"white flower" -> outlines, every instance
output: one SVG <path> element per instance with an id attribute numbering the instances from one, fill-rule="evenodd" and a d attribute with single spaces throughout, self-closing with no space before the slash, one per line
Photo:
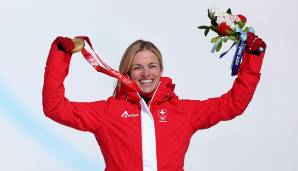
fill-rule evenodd
<path id="1" fill-rule="evenodd" d="M 220 24 L 224 22 L 233 30 L 234 30 L 238 27 L 237 26 L 235 23 L 241 19 L 238 16 L 229 14 L 230 13 L 223 12 L 218 10 L 214 10 L 214 16 L 217 17 L 216 23 L 219 25 Z"/>
<path id="2" fill-rule="evenodd" d="M 225 18 L 227 14 L 228 13 L 223 12 L 218 10 L 219 11 L 215 11 L 214 16 L 222 18 Z"/>
<path id="3" fill-rule="evenodd" d="M 217 12 L 215 11 L 220 11 L 216 8 L 212 8 L 208 10 L 211 17 L 214 17 L 214 14 Z"/>
<path id="4" fill-rule="evenodd" d="M 236 22 L 240 21 L 240 18 L 236 15 L 230 15 L 230 20 L 234 22 Z"/>
<path id="5" fill-rule="evenodd" d="M 227 24 L 231 29 L 235 31 L 237 27 L 237 25 L 233 22 L 227 22 Z"/>

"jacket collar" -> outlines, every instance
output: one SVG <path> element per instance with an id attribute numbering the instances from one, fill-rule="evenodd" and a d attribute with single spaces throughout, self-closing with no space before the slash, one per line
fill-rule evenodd
<path id="1" fill-rule="evenodd" d="M 178 98 L 174 92 L 175 84 L 172 83 L 172 79 L 168 77 L 161 77 L 160 79 L 160 83 L 156 90 L 154 91 L 156 91 L 151 102 L 151 104 L 158 104 L 171 99 L 174 98 Z M 137 92 L 131 89 L 124 85 L 121 85 L 120 91 L 116 92 L 115 98 L 116 97 L 117 99 L 121 99 L 133 102 L 135 103 L 140 101 L 141 97 L 140 96 Z"/>

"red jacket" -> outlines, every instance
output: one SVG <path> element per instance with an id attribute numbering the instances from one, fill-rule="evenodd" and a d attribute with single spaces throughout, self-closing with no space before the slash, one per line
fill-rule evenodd
<path id="1" fill-rule="evenodd" d="M 142 136 L 142 125 L 147 123 L 141 123 L 141 114 L 143 109 L 140 104 L 140 96 L 135 92 L 129 90 L 124 87 L 116 95 L 105 100 L 101 100 L 93 102 L 70 102 L 64 95 L 65 92 L 63 82 L 68 73 L 71 55 L 58 50 L 56 45 L 52 45 L 48 58 L 45 70 L 43 93 L 43 107 L 45 115 L 60 123 L 74 128 L 79 130 L 92 132 L 95 136 L 102 151 L 106 165 L 106 171 L 145 171 L 144 166 L 144 154 L 147 149 L 144 146 L 144 139 L 145 135 Z M 243 112 L 252 98 L 260 77 L 260 70 L 264 54 L 263 52 L 260 57 L 248 54 L 244 54 L 244 60 L 241 65 L 238 76 L 235 81 L 232 88 L 226 93 L 219 97 L 202 100 L 183 100 L 178 98 L 174 92 L 174 86 L 170 78 L 162 78 L 159 86 L 156 91 L 151 103 L 147 106 L 152 114 L 153 132 L 156 135 L 148 139 L 156 144 L 154 153 L 156 161 L 156 168 L 151 170 L 166 171 L 183 171 L 184 159 L 191 137 L 197 130 L 209 128 L 221 121 L 232 119 Z"/>

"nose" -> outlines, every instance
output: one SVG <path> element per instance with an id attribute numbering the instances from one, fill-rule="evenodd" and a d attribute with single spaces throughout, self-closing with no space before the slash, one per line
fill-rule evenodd
<path id="1" fill-rule="evenodd" d="M 148 68 L 144 68 L 142 73 L 142 77 L 146 78 L 150 76 L 150 70 Z"/>

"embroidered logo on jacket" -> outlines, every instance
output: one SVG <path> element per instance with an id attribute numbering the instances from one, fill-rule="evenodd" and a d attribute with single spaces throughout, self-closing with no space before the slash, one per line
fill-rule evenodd
<path id="1" fill-rule="evenodd" d="M 130 114 L 126 111 L 124 111 L 121 116 L 123 118 L 130 118 L 139 116 L 139 114 Z"/>
<path id="2" fill-rule="evenodd" d="M 167 109 L 159 109 L 158 114 L 160 123 L 161 122 L 167 122 Z"/>

